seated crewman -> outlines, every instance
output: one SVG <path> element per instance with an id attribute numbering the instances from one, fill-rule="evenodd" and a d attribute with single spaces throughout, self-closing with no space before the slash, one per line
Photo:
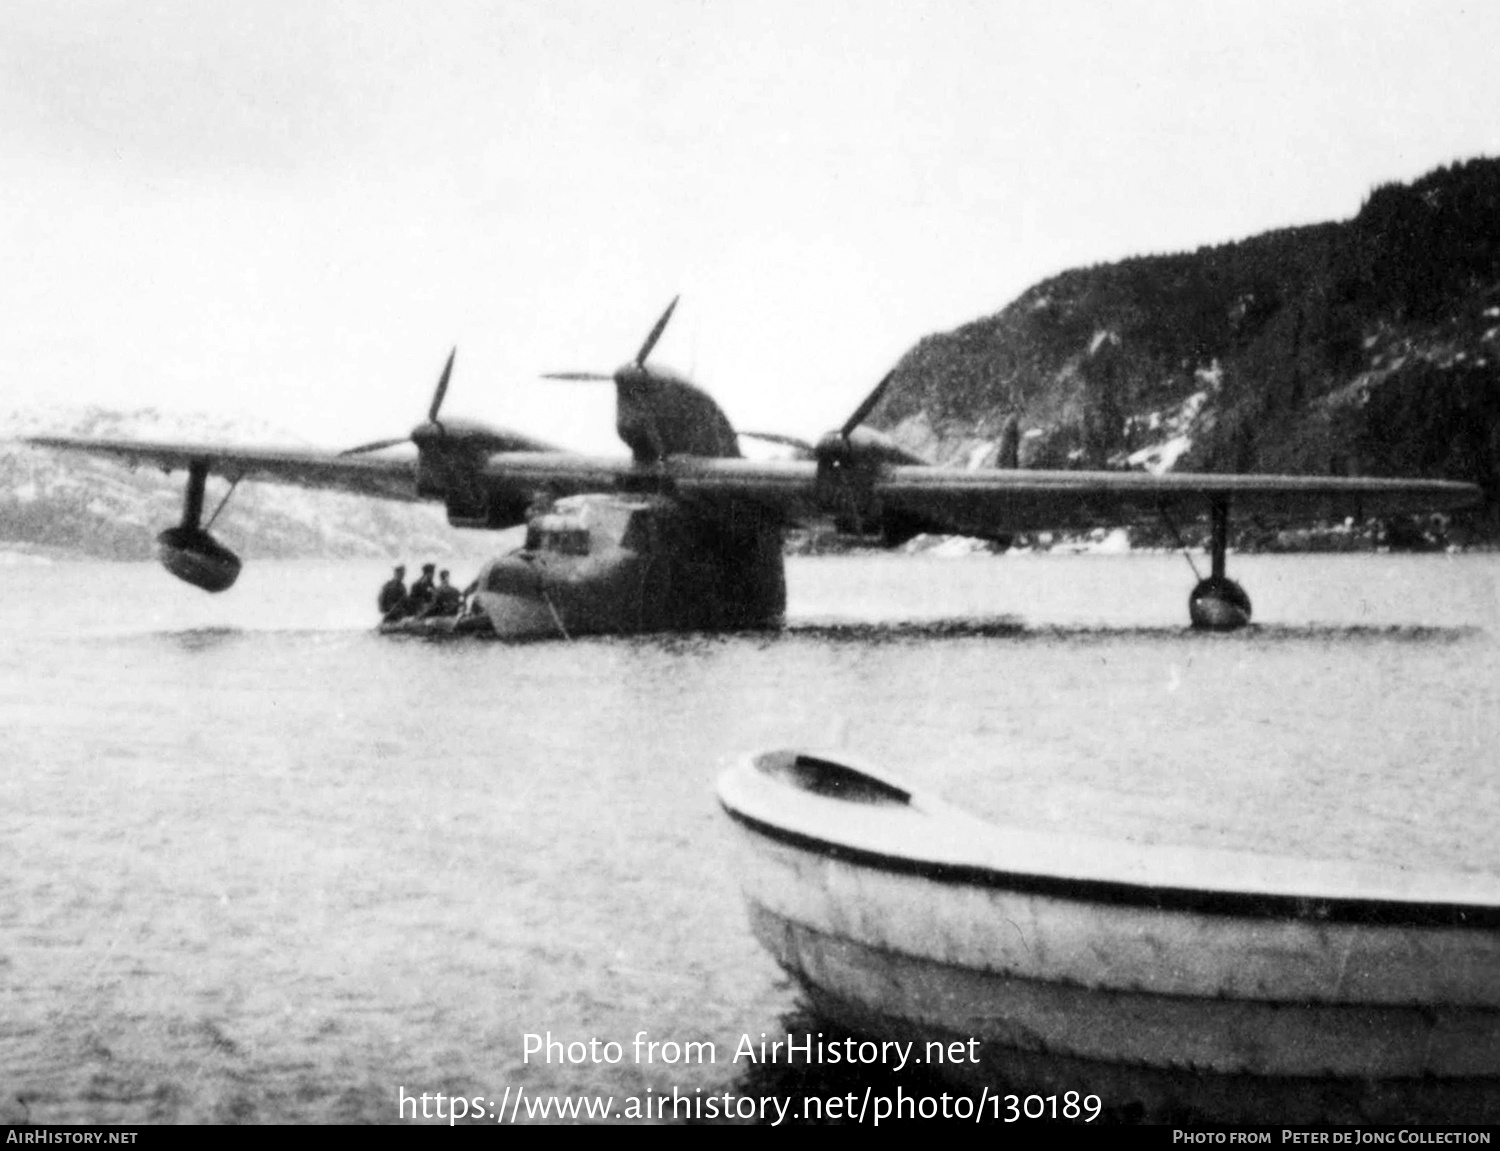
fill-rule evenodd
<path id="1" fill-rule="evenodd" d="M 397 565 L 394 569 L 393 577 L 384 584 L 380 590 L 378 598 L 378 607 L 382 618 L 399 618 L 400 611 L 396 610 L 402 608 L 407 597 L 407 589 L 404 582 L 405 569 L 403 565 Z"/>
<path id="2" fill-rule="evenodd" d="M 427 563 L 422 566 L 422 574 L 411 586 L 405 602 L 405 614 L 409 616 L 423 616 L 431 604 L 435 593 L 434 578 L 435 564 Z"/>
<path id="3" fill-rule="evenodd" d="M 439 573 L 439 582 L 434 591 L 431 605 L 424 614 L 428 616 L 455 616 L 459 613 L 462 603 L 462 593 L 449 582 L 449 572 L 444 570 Z"/>

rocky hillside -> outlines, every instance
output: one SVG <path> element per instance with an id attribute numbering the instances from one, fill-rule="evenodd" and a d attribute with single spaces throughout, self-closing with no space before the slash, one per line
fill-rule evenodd
<path id="1" fill-rule="evenodd" d="M 893 385 L 871 419 L 908 446 L 948 463 L 987 463 L 1005 455 L 1009 439 L 1023 467 L 1408 475 L 1468 480 L 1483 486 L 1488 504 L 1473 526 L 1491 539 L 1500 538 L 1500 160 L 1485 159 L 1446 167 L 1411 184 L 1377 187 L 1353 220 L 1283 230 L 1186 254 L 1146 257 L 1064 273 L 1031 288 L 998 314 L 923 340 L 902 359 Z"/>
<path id="2" fill-rule="evenodd" d="M 32 449 L 14 442 L 16 437 L 41 433 L 123 438 L 293 446 L 297 439 L 270 428 L 198 417 L 174 418 L 152 410 L 116 412 L 85 409 L 0 413 L 0 553 L 135 560 L 153 558 L 155 534 L 180 520 L 185 476 L 146 469 L 132 471 L 109 461 Z M 448 526 L 440 506 L 405 504 L 263 483 L 241 484 L 213 528 L 215 535 L 245 559 L 321 557 L 434 557 L 483 555 L 484 533 L 462 533 Z M 210 479 L 205 507 L 210 513 L 227 488 L 221 480 Z"/>

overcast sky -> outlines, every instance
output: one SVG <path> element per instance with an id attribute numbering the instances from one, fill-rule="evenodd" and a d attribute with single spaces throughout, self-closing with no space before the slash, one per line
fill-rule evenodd
<path id="1" fill-rule="evenodd" d="M 1351 217 L 1372 187 L 1466 157 L 1500 154 L 1500 5 L 1483 2 L 967 2 L 426 0 L 6 0 L 0 7 L 0 371 L 13 406 L 54 400 L 251 414 L 331 445 L 403 433 L 422 417 L 449 346 L 460 348 L 447 408 L 589 450 L 615 450 L 610 389 L 536 380 L 547 369 L 611 369 L 630 357 L 673 295 L 684 298 L 653 359 L 693 373 L 741 427 L 814 435 L 837 424 L 918 337 L 997 311 L 1034 281 L 1069 267 L 1232 240 L 1272 227 Z"/>

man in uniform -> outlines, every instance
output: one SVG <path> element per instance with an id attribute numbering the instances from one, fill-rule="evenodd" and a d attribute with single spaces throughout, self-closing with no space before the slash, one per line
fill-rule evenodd
<path id="1" fill-rule="evenodd" d="M 462 605 L 462 593 L 449 582 L 449 572 L 445 569 L 439 573 L 439 582 L 433 593 L 431 604 L 423 614 L 427 616 L 458 616 Z"/>
<path id="2" fill-rule="evenodd" d="M 405 601 L 406 607 L 405 614 L 409 616 L 421 616 L 432 603 L 435 589 L 434 578 L 435 565 L 431 563 L 422 565 L 422 574 L 412 585 Z"/>
<path id="3" fill-rule="evenodd" d="M 397 609 L 401 608 L 407 598 L 407 590 L 404 582 L 405 568 L 401 565 L 396 565 L 393 577 L 383 585 L 379 592 L 378 607 L 383 619 L 399 617 Z"/>

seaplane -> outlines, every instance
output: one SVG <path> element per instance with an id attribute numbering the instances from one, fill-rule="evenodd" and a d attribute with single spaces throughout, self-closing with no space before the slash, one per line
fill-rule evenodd
<path id="1" fill-rule="evenodd" d="M 813 444 L 768 433 L 742 433 L 787 444 L 791 458 L 752 461 L 741 453 L 740 437 L 717 402 L 687 378 L 648 361 L 677 306 L 672 300 L 633 358 L 612 373 L 558 372 L 548 378 L 613 383 L 616 396 L 616 431 L 631 454 L 605 458 L 566 451 L 526 435 L 441 415 L 456 357 L 449 353 L 424 420 L 406 435 L 337 451 L 35 436 L 30 445 L 187 473 L 182 518 L 157 538 L 159 559 L 171 574 L 208 592 L 223 592 L 239 577 L 241 559 L 211 535 L 203 519 L 206 479 L 267 481 L 396 500 L 442 502 L 451 526 L 482 531 L 527 526 L 524 545 L 483 565 L 472 601 L 501 638 L 772 628 L 782 624 L 787 606 L 782 537 L 789 527 L 830 522 L 840 531 L 896 547 L 925 532 L 1004 541 L 1019 533 L 1209 520 L 1211 569 L 1190 591 L 1189 619 L 1199 629 L 1234 630 L 1251 619 L 1250 596 L 1225 573 L 1231 510 L 1268 522 L 1322 522 L 1448 511 L 1478 502 L 1476 485 L 1431 479 L 1021 470 L 1013 457 L 988 470 L 937 466 L 865 423 L 887 392 L 895 373 L 888 373 L 842 425 Z M 415 460 L 388 451 L 409 442 L 417 448 Z"/>

